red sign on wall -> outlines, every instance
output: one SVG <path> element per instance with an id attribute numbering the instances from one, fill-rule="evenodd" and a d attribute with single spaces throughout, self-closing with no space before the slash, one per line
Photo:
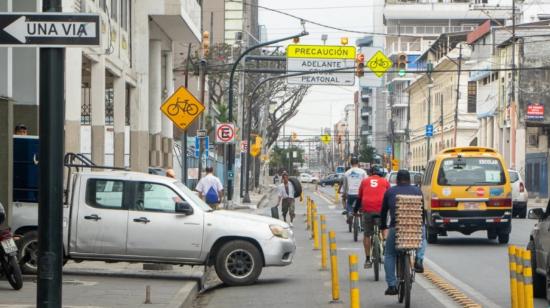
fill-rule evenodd
<path id="1" fill-rule="evenodd" d="M 544 105 L 539 103 L 535 103 L 533 104 L 529 104 L 527 107 L 526 119 L 529 120 L 540 121 L 544 120 Z"/>

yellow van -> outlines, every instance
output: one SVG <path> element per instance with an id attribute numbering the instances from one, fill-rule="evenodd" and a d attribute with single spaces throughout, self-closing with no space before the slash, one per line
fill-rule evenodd
<path id="1" fill-rule="evenodd" d="M 467 235 L 477 231 L 486 230 L 488 239 L 497 239 L 500 244 L 508 243 L 511 230 L 512 198 L 512 191 L 509 175 L 502 156 L 493 149 L 480 147 L 462 147 L 447 149 L 441 152 L 432 160 L 428 163 L 422 183 L 422 189 L 426 213 L 426 235 L 429 243 L 437 242 L 438 235 L 446 236 L 448 231 L 457 231 Z"/>

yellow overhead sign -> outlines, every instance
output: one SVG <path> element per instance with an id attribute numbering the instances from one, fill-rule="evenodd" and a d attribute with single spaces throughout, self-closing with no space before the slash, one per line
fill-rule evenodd
<path id="1" fill-rule="evenodd" d="M 185 87 L 180 87 L 165 101 L 161 107 L 161 110 L 175 125 L 184 130 L 204 111 L 204 107 Z"/>
<path id="2" fill-rule="evenodd" d="M 303 58 L 326 59 L 355 59 L 356 55 L 356 48 L 353 46 L 337 46 L 315 45 L 298 45 L 288 45 L 287 50 L 287 58 Z"/>
<path id="3" fill-rule="evenodd" d="M 329 144 L 331 140 L 331 136 L 327 134 L 325 134 L 321 136 L 321 141 L 325 144 Z"/>

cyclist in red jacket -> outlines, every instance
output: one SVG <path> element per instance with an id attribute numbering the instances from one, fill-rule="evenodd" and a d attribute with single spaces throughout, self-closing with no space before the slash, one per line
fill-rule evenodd
<path id="1" fill-rule="evenodd" d="M 364 268 L 368 268 L 372 267 L 372 262 L 370 258 L 371 238 L 374 232 L 374 224 L 379 224 L 380 220 L 380 214 L 382 207 L 383 200 L 385 192 L 390 188 L 389 182 L 383 178 L 384 172 L 379 166 L 373 166 L 371 169 L 371 176 L 370 176 L 362 181 L 359 190 L 358 197 L 359 203 L 357 201 L 353 211 L 357 213 L 361 207 L 363 220 L 364 234 L 363 242 L 366 258 Z"/>

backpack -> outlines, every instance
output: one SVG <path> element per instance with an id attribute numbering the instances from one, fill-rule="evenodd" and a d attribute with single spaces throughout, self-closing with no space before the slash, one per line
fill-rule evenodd
<path id="1" fill-rule="evenodd" d="M 294 188 L 294 198 L 297 198 L 301 196 L 302 192 L 302 186 L 300 182 L 297 178 L 293 177 L 289 177 L 289 182 L 291 182 Z"/>
<path id="2" fill-rule="evenodd" d="M 219 199 L 218 194 L 214 186 L 211 186 L 207 192 L 205 196 L 205 202 L 208 204 L 215 204 L 219 203 Z"/>

